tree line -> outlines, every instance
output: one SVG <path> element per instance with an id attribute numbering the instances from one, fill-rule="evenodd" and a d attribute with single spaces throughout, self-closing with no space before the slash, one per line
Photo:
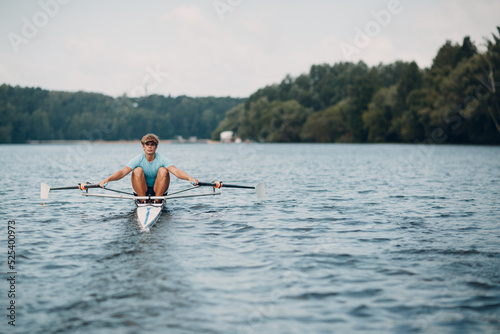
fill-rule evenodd
<path id="1" fill-rule="evenodd" d="M 312 65 L 309 73 L 293 78 L 288 75 L 279 83 L 259 89 L 244 102 L 229 110 L 225 118 L 214 132 L 212 138 L 217 139 L 221 131 L 230 130 L 239 138 L 265 142 L 402 142 L 500 144 L 500 95 L 499 91 L 500 65 L 500 37 L 492 33 L 493 40 L 485 40 L 486 51 L 480 52 L 468 36 L 464 38 L 462 44 L 447 41 L 438 51 L 430 67 L 422 69 L 414 62 L 397 61 L 391 64 L 369 67 L 364 62 Z"/>
<path id="2" fill-rule="evenodd" d="M 370 67 L 363 62 L 347 62 L 313 65 L 307 73 L 294 78 L 288 75 L 280 83 L 261 88 L 246 99 L 226 97 L 177 97 L 154 95 L 138 98 L 124 96 L 116 98 L 96 93 L 50 91 L 39 88 L 14 87 L 6 84 L 0 86 L 0 143 L 22 143 L 32 140 L 136 140 L 147 132 L 157 133 L 163 140 L 178 136 L 219 139 L 220 132 L 230 130 L 239 138 L 263 142 L 408 142 L 500 144 L 500 95 L 499 91 L 500 65 L 500 26 L 497 35 L 493 34 L 491 40 L 485 39 L 485 50 L 480 52 L 468 36 L 459 44 L 448 41 L 439 49 L 430 67 L 422 69 L 414 62 L 397 62 Z"/>
<path id="3" fill-rule="evenodd" d="M 228 110 L 244 101 L 244 99 L 225 97 L 192 97 L 182 96 L 176 97 L 153 95 L 141 98 L 130 98 L 126 96 L 115 98 L 101 94 L 81 92 L 68 92 L 50 91 L 39 88 L 26 88 L 4 84 L 0 86 L 0 143 L 24 143 L 31 140 L 128 140 L 140 139 L 146 132 L 153 132 L 163 139 L 169 139 L 179 136 L 187 137 L 209 138 Z"/>

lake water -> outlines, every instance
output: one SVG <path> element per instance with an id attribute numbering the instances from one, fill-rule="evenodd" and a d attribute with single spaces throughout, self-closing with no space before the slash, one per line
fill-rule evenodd
<path id="1" fill-rule="evenodd" d="M 141 150 L 140 144 L 78 144 L 70 145 L 0 145 L 2 234 L 1 333 L 441 333 L 499 333 L 500 325 L 500 147 L 460 146 L 309 144 L 264 144 L 220 145 L 186 144 L 160 145 L 158 152 L 168 156 L 177 166 L 202 181 L 218 180 L 251 186 L 265 180 L 267 197 L 259 200 L 251 190 L 223 189 L 222 196 L 171 200 L 161 218 L 149 232 L 141 232 L 134 217 L 134 205 L 128 200 L 85 198 L 79 190 L 51 191 L 49 200 L 39 200 L 41 181 L 53 187 L 73 185 L 84 181 L 97 182 L 122 167 Z M 8 326 L 9 289 L 7 259 L 7 221 L 15 220 L 16 279 L 15 283 L 16 327 Z M 110 184 L 113 189 L 130 190 L 130 177 Z M 174 179 L 170 191 L 182 189 L 188 182 Z M 211 189 L 197 189 L 201 194 Z"/>

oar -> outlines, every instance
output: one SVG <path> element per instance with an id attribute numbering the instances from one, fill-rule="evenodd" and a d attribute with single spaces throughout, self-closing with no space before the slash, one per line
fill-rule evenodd
<path id="1" fill-rule="evenodd" d="M 248 186 L 236 185 L 226 184 L 220 181 L 216 181 L 211 183 L 203 182 L 198 182 L 198 186 L 210 186 L 216 188 L 223 188 L 221 187 L 230 188 L 252 189 L 255 189 L 259 198 L 261 198 L 265 197 L 265 185 L 263 181 L 255 186 Z"/>
<path id="2" fill-rule="evenodd" d="M 82 193 L 83 196 L 92 197 L 103 197 L 107 198 L 126 199 L 141 200 L 152 199 L 150 200 L 159 199 L 172 199 L 183 198 L 194 197 L 221 195 L 221 192 L 214 192 L 212 193 L 198 194 L 190 195 L 170 196 L 172 195 L 162 196 L 141 196 L 119 195 L 114 195 L 100 194 Z"/>
<path id="3" fill-rule="evenodd" d="M 40 194 L 41 199 L 48 199 L 49 197 L 49 192 L 52 190 L 61 190 L 76 189 L 85 190 L 91 188 L 98 188 L 99 186 L 98 184 L 82 183 L 81 183 L 76 186 L 59 187 L 55 188 L 50 188 L 47 184 L 43 183 L 41 183 L 41 196 Z"/>

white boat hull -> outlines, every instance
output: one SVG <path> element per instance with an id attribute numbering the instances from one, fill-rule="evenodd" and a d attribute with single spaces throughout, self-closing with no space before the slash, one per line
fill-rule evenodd
<path id="1" fill-rule="evenodd" d="M 164 206 L 166 201 L 163 201 L 163 203 L 138 203 L 136 200 L 137 209 L 136 212 L 138 221 L 142 229 L 146 229 L 154 225 L 161 215 L 161 212 Z"/>

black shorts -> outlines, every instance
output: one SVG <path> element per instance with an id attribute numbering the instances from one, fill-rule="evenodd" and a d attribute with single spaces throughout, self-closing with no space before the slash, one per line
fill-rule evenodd
<path id="1" fill-rule="evenodd" d="M 149 185 L 146 192 L 146 196 L 156 196 L 155 192 L 153 187 L 149 187 Z M 163 196 L 166 196 L 168 193 L 168 191 L 164 193 Z M 138 196 L 137 193 L 134 192 L 134 196 Z"/>

